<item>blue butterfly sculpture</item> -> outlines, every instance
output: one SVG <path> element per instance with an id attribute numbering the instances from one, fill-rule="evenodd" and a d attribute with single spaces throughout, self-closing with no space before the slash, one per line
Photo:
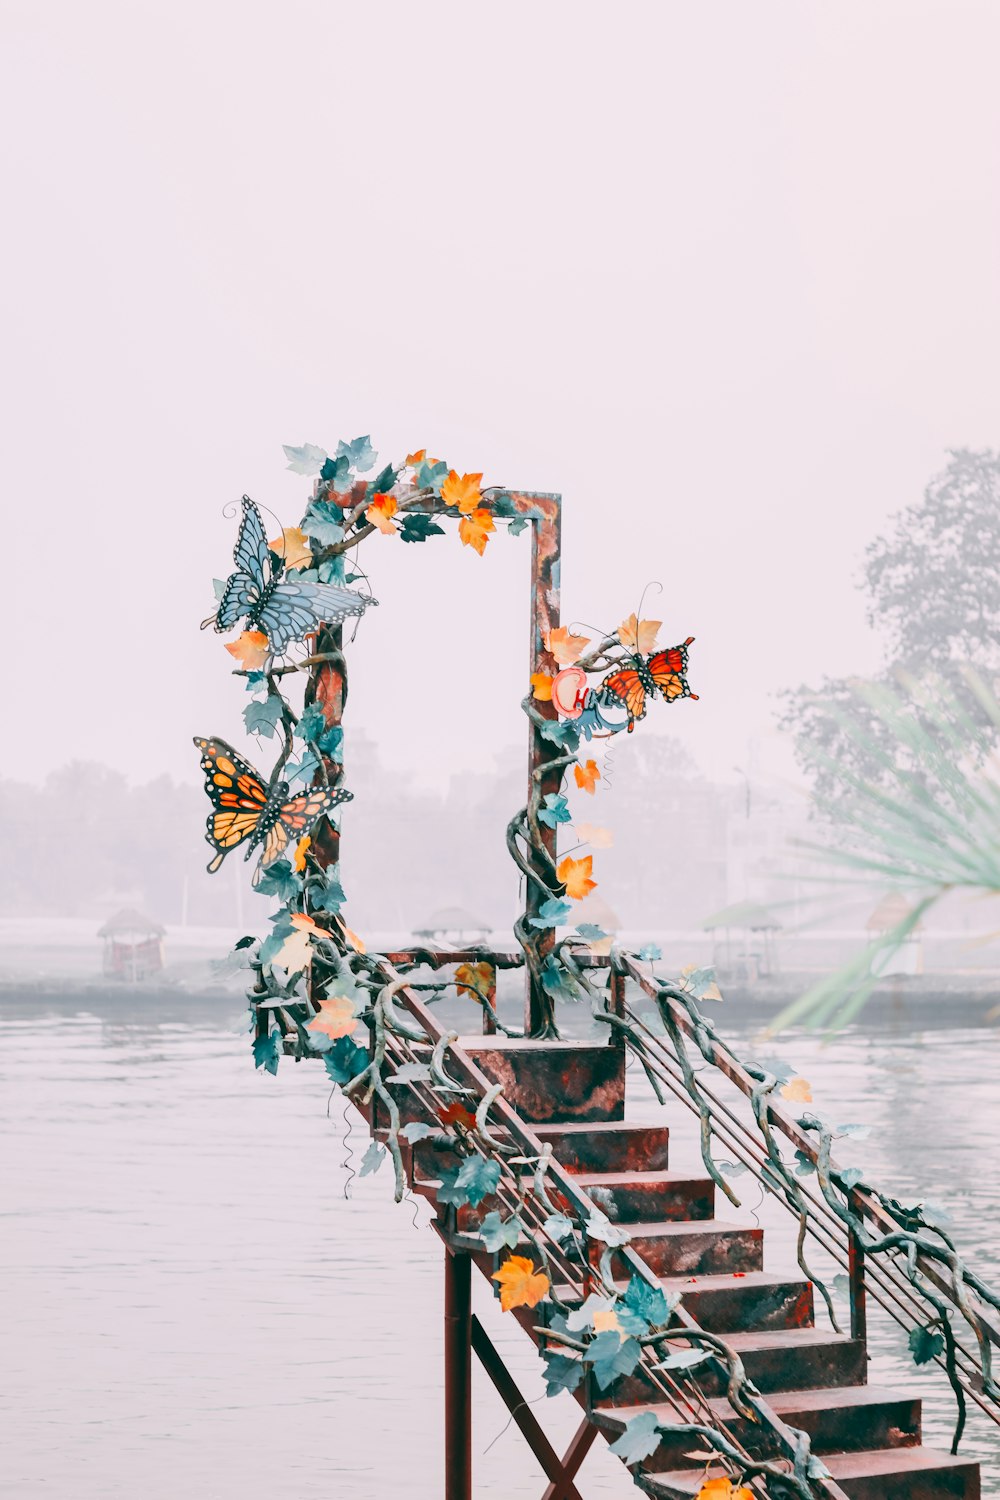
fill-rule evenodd
<path id="1" fill-rule="evenodd" d="M 323 623 L 337 625 L 349 616 L 360 616 L 368 606 L 379 601 L 337 585 L 282 577 L 283 567 L 274 568 L 260 513 L 254 502 L 245 494 L 242 499 L 243 515 L 234 552 L 235 571 L 229 577 L 216 614 L 212 619 L 218 633 L 230 629 L 245 615 L 248 629 L 260 630 L 267 635 L 271 651 L 276 655 L 283 654 L 291 641 L 299 640 Z"/>

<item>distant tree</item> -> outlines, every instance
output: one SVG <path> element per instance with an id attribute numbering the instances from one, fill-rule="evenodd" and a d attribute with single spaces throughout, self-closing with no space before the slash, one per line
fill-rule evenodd
<path id="1" fill-rule="evenodd" d="M 877 537 L 866 549 L 862 585 L 868 597 L 868 621 L 884 637 L 886 668 L 875 679 L 826 678 L 816 687 L 802 686 L 786 693 L 781 725 L 794 736 L 798 760 L 814 777 L 818 799 L 833 803 L 839 779 L 833 767 L 851 770 L 874 784 L 891 784 L 902 746 L 888 742 L 885 719 L 870 702 L 881 692 L 899 693 L 910 682 L 938 675 L 953 693 L 960 708 L 976 725 L 991 729 L 987 744 L 997 735 L 976 698 L 967 689 L 961 669 L 968 664 L 990 683 L 1000 670 L 1000 455 L 990 451 L 952 450 L 947 467 L 930 481 L 921 500 L 898 514 L 888 535 Z M 844 719 L 862 734 L 849 732 Z M 933 721 L 940 730 L 940 711 Z"/>

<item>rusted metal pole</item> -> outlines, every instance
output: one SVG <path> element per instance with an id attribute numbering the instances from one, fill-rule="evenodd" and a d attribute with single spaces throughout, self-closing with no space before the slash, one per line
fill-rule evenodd
<path id="1" fill-rule="evenodd" d="M 471 1260 L 468 1254 L 445 1249 L 444 1342 L 445 1386 L 445 1500 L 472 1500 L 472 1415 L 471 1392 L 472 1361 L 471 1326 Z"/>
<path id="2" fill-rule="evenodd" d="M 867 1340 L 866 1287 L 865 1282 L 865 1258 L 864 1251 L 854 1231 L 848 1228 L 848 1267 L 851 1334 L 854 1339 Z M 863 1211 L 861 1199 L 855 1190 L 851 1188 L 847 1195 L 847 1204 L 849 1211 L 860 1219 Z"/>

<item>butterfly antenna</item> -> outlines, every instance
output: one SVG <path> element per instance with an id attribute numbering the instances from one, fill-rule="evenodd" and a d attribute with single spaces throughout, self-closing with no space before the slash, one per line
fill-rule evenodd
<path id="1" fill-rule="evenodd" d="M 284 556 L 284 529 L 280 520 L 277 516 L 270 508 L 265 505 L 259 505 L 258 509 L 271 516 L 278 530 L 281 534 L 282 550 L 278 555 Z"/>
<path id="2" fill-rule="evenodd" d="M 222 514 L 225 519 L 230 520 L 236 519 L 240 508 L 236 502 L 229 502 L 222 507 Z M 249 497 L 243 496 L 244 499 Z"/>
<path id="3" fill-rule="evenodd" d="M 651 588 L 655 588 L 660 593 L 664 592 L 663 585 L 658 581 L 654 580 L 647 583 L 643 590 L 640 601 L 639 609 L 636 616 L 637 622 L 641 621 L 643 617 L 644 604 L 646 595 Z"/>
<path id="4" fill-rule="evenodd" d="M 572 620 L 569 626 L 571 633 L 576 633 L 579 627 L 593 631 L 603 640 L 608 638 L 614 634 L 614 631 L 610 632 L 594 625 L 590 623 L 579 620 Z"/>

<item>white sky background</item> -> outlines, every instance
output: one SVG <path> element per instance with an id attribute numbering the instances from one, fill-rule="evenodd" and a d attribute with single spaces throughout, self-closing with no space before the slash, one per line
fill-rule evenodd
<path id="1" fill-rule="evenodd" d="M 854 584 L 864 543 L 942 467 L 945 447 L 998 444 L 1000 9 L 993 3 L 538 4 L 124 3 L 6 3 L 2 15 L 2 363 L 6 723 L 0 773 L 31 779 L 76 756 L 100 759 L 144 779 L 163 770 L 196 780 L 192 733 L 238 734 L 243 697 L 219 638 L 196 627 L 213 606 L 211 577 L 227 573 L 236 525 L 221 512 L 245 490 L 293 524 L 310 483 L 285 472 L 281 445 L 370 434 L 385 459 L 420 446 L 491 481 L 564 493 L 563 615 L 612 628 L 660 578 L 664 643 L 695 634 L 689 677 L 700 703 L 654 708 L 643 730 L 677 732 L 709 773 L 726 775 L 771 724 L 774 691 L 824 673 L 871 669 L 878 659 Z M 382 607 L 361 625 L 347 725 L 365 725 L 389 764 L 436 783 L 522 736 L 528 538 L 495 537 L 482 561 L 451 536 L 417 547 L 374 536 L 361 551 Z"/>

